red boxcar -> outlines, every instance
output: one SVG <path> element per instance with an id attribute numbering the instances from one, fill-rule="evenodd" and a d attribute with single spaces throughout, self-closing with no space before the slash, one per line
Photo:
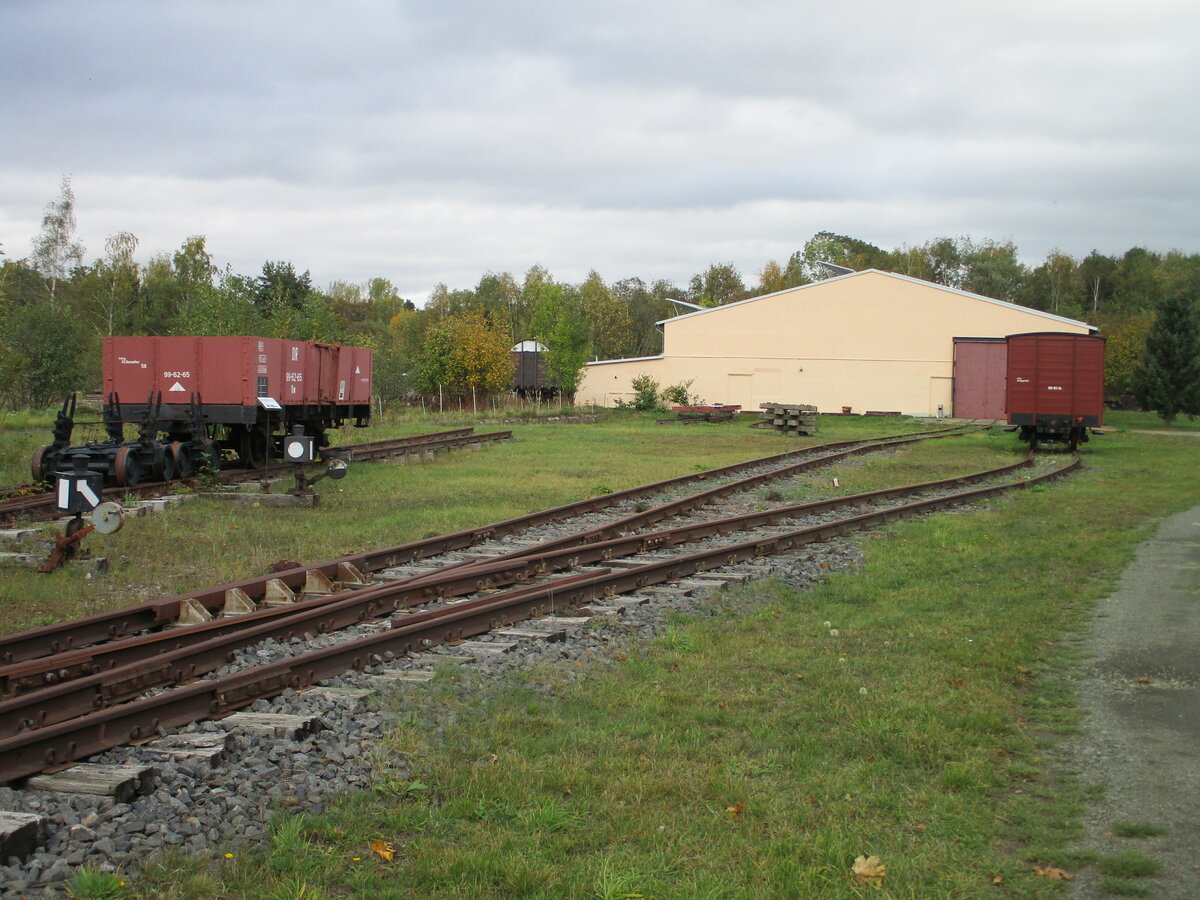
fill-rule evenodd
<path id="1" fill-rule="evenodd" d="M 258 465 L 272 446 L 281 442 L 281 433 L 298 424 L 317 439 L 318 448 L 329 445 L 324 431 L 352 419 L 357 426 L 365 425 L 370 418 L 372 355 L 371 349 L 314 342 L 252 337 L 107 337 L 103 344 L 103 388 L 112 418 L 125 422 L 141 422 L 151 413 L 171 441 L 183 439 L 197 413 L 217 447 L 232 450 L 247 461 Z"/>
<path id="2" fill-rule="evenodd" d="M 1050 332 L 1040 332 L 1007 336 L 1006 408 L 1008 423 L 1020 427 L 1021 438 L 1036 447 L 1039 441 L 1065 441 L 1073 451 L 1081 441 L 1087 441 L 1087 428 L 1102 425 L 1104 406 L 1104 363 L 1105 339 L 1099 336 Z"/>

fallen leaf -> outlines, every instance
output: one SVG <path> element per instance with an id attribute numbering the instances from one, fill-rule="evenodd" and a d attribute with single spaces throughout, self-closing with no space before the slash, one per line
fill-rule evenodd
<path id="1" fill-rule="evenodd" d="M 1026 677 L 1030 677 L 1034 674 L 1031 669 L 1024 667 L 1018 667 L 1018 672 L 1021 676 Z"/>
<path id="2" fill-rule="evenodd" d="M 1074 880 L 1075 876 L 1060 868 L 1051 866 L 1045 867 L 1035 866 L 1035 873 L 1040 876 L 1053 880 Z"/>
<path id="3" fill-rule="evenodd" d="M 726 812 L 734 819 L 737 819 L 741 817 L 744 811 L 744 802 L 739 802 L 734 805 L 727 808 Z"/>
<path id="4" fill-rule="evenodd" d="M 1001 875 L 995 875 L 991 880 L 992 885 L 999 885 L 1004 883 L 1004 877 Z"/>
<path id="5" fill-rule="evenodd" d="M 858 856 L 855 860 L 852 870 L 853 877 L 861 883 L 872 883 L 878 888 L 886 873 L 886 866 L 882 864 L 879 856 Z"/>
<path id="6" fill-rule="evenodd" d="M 1152 683 L 1152 679 L 1148 677 L 1140 677 L 1135 679 L 1135 683 L 1141 685 L 1148 685 Z"/>
<path id="7" fill-rule="evenodd" d="M 395 849 L 391 844 L 385 841 L 375 841 L 370 844 L 370 849 L 386 861 L 392 861 L 395 855 Z"/>
<path id="8" fill-rule="evenodd" d="M 717 707 L 722 709 L 726 708 L 726 702 L 722 700 L 718 700 L 714 702 Z"/>
<path id="9" fill-rule="evenodd" d="M 796 674 L 795 677 L 798 680 L 803 680 L 805 679 L 805 675 L 803 674 Z"/>

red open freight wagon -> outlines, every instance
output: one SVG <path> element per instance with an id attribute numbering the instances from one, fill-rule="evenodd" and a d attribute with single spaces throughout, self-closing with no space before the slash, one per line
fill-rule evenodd
<path id="1" fill-rule="evenodd" d="M 112 414 L 126 422 L 137 422 L 151 415 L 162 424 L 162 429 L 178 439 L 193 416 L 195 403 L 211 438 L 219 448 L 233 450 L 247 463 L 259 465 L 284 432 L 299 424 L 316 439 L 316 447 L 327 446 L 326 429 L 339 427 L 349 420 L 361 428 L 370 418 L 373 358 L 371 349 L 316 342 L 243 336 L 219 337 L 146 336 L 105 338 L 103 349 L 103 391 Z"/>

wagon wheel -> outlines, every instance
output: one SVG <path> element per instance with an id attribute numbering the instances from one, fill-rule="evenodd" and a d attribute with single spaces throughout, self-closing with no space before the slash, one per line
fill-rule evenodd
<path id="1" fill-rule="evenodd" d="M 32 458 L 31 467 L 32 479 L 35 484 L 40 484 L 49 481 L 49 473 L 45 471 L 47 464 L 47 452 L 53 449 L 49 446 L 45 446 L 36 450 Z"/>
<path id="2" fill-rule="evenodd" d="M 189 478 L 196 473 L 196 463 L 192 456 L 192 448 L 180 440 L 174 440 L 167 449 L 170 453 L 170 458 L 175 461 L 175 472 L 176 478 Z"/>
<path id="3" fill-rule="evenodd" d="M 144 468 L 135 448 L 126 446 L 118 449 L 114 459 L 114 475 L 118 484 L 132 486 L 136 486 L 142 477 Z"/>
<path id="4" fill-rule="evenodd" d="M 172 460 L 175 476 L 182 479 L 191 477 L 195 472 L 194 462 L 190 447 L 185 443 L 175 440 L 166 449 L 166 454 Z"/>
<path id="5" fill-rule="evenodd" d="M 158 459 L 154 468 L 154 473 L 164 481 L 172 481 L 176 476 L 176 468 L 175 461 L 171 453 L 170 446 L 164 446 L 156 447 L 156 454 Z"/>
<path id="6" fill-rule="evenodd" d="M 266 465 L 268 457 L 268 438 L 266 432 L 257 428 L 247 430 L 242 437 L 240 454 L 244 462 L 253 468 L 259 468 Z"/>

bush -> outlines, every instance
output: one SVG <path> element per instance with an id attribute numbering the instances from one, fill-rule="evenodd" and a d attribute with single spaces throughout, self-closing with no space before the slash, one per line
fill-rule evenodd
<path id="1" fill-rule="evenodd" d="M 702 405 L 705 401 L 697 395 L 690 392 L 694 379 L 666 387 L 662 390 L 661 395 L 664 402 L 680 406 Z"/>
<path id="2" fill-rule="evenodd" d="M 636 377 L 631 381 L 636 397 L 631 401 L 616 400 L 616 407 L 622 409 L 630 409 L 642 411 L 659 410 L 663 408 L 659 394 L 659 384 L 648 373 Z"/>

